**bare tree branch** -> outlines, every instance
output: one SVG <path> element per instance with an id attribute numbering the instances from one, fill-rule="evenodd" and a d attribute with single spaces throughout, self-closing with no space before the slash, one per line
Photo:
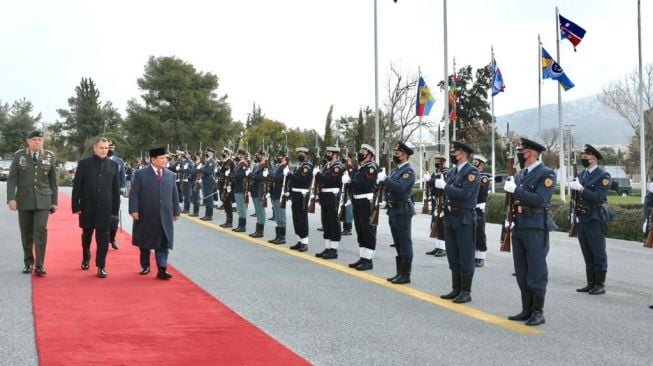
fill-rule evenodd
<path id="1" fill-rule="evenodd" d="M 599 102 L 622 117 L 627 120 L 633 130 L 639 130 L 638 99 L 639 76 L 637 71 L 633 71 L 621 80 L 611 82 L 608 86 L 603 88 L 603 92 L 597 98 Z M 650 109 L 653 105 L 653 64 L 647 64 L 643 72 L 643 95 L 644 109 Z"/>

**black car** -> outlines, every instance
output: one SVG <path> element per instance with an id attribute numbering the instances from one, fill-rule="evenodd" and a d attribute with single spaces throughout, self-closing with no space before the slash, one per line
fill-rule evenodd
<path id="1" fill-rule="evenodd" d="M 612 178 L 611 189 L 611 190 L 616 191 L 619 196 L 626 196 L 630 195 L 632 191 L 632 187 L 631 182 L 629 178 Z"/>

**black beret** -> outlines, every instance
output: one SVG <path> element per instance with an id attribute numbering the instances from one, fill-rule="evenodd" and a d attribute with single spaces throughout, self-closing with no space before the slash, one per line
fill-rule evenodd
<path id="1" fill-rule="evenodd" d="M 546 150 L 546 148 L 542 145 L 534 141 L 530 140 L 526 138 L 521 138 L 521 145 L 517 148 L 520 149 L 529 149 L 537 151 L 541 153 L 542 152 Z"/>
<path id="2" fill-rule="evenodd" d="M 39 137 L 43 137 L 43 132 L 39 130 L 34 130 L 30 132 L 29 132 L 27 136 L 27 138 Z"/>
<path id="3" fill-rule="evenodd" d="M 452 150 L 461 150 L 469 154 L 473 154 L 474 153 L 474 149 L 470 146 L 464 143 L 457 141 L 453 141 L 452 144 Z"/>
<path id="4" fill-rule="evenodd" d="M 410 156 L 411 155 L 413 155 L 414 151 L 404 143 L 402 142 L 398 142 L 396 147 L 393 150 L 401 151 L 405 153 Z"/>
<path id="5" fill-rule="evenodd" d="M 602 154 L 596 149 L 592 146 L 588 144 L 586 144 L 583 153 L 595 156 L 598 160 L 602 160 L 603 158 Z"/>
<path id="6" fill-rule="evenodd" d="M 149 150 L 149 157 L 151 158 L 163 155 L 166 155 L 166 152 L 165 147 L 160 147 L 158 148 L 154 148 Z"/>

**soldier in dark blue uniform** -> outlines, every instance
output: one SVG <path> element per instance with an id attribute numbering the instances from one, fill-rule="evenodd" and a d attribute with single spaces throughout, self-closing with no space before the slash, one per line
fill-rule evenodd
<path id="1" fill-rule="evenodd" d="M 377 176 L 379 172 L 379 167 L 374 160 L 376 152 L 374 148 L 367 144 L 363 144 L 360 149 L 357 156 L 357 161 L 358 165 L 351 178 L 346 174 L 342 176 L 342 184 L 350 184 L 351 189 L 351 199 L 353 210 L 354 225 L 356 230 L 360 256 L 359 261 L 349 264 L 349 267 L 361 271 L 373 269 L 373 261 L 376 245 L 376 226 L 369 223 L 372 212 L 372 208 L 377 187 Z"/>
<path id="2" fill-rule="evenodd" d="M 581 163 L 585 169 L 570 185 L 571 189 L 576 192 L 577 196 L 575 218 L 576 216 L 578 238 L 585 263 L 587 286 L 576 290 L 580 292 L 587 292 L 593 295 L 605 294 L 604 284 L 608 265 L 607 261 L 606 242 L 607 218 L 603 205 L 607 202 L 607 195 L 610 185 L 611 177 L 609 173 L 601 169 L 598 165 L 598 161 L 603 159 L 602 154 L 592 146 L 588 144 L 582 153 Z"/>
<path id="3" fill-rule="evenodd" d="M 231 191 L 233 193 L 237 208 L 239 218 L 237 227 L 232 230 L 235 232 L 246 232 L 247 206 L 245 203 L 245 194 L 247 194 L 245 187 L 247 177 L 251 172 L 247 160 L 246 161 L 247 152 L 241 149 L 238 149 L 236 157 L 236 164 L 233 175 L 233 179 Z"/>
<path id="4" fill-rule="evenodd" d="M 450 154 L 450 159 L 454 166 L 448 173 L 447 179 L 441 178 L 435 180 L 435 188 L 444 190 L 444 212 L 443 223 L 447 256 L 452 276 L 452 291 L 440 298 L 451 299 L 456 303 L 465 303 L 471 301 L 471 288 L 475 265 L 474 261 L 475 243 L 474 239 L 476 219 L 475 207 L 480 185 L 480 175 L 476 167 L 469 163 L 469 159 L 474 150 L 469 146 L 463 143 L 455 141 Z"/>
<path id="5" fill-rule="evenodd" d="M 522 170 L 515 175 L 514 180 L 510 179 L 505 183 L 504 190 L 513 194 L 514 202 L 514 227 L 512 233 L 512 250 L 517 280 L 521 293 L 522 311 L 518 314 L 507 318 L 512 320 L 526 321 L 526 325 L 533 326 L 545 323 L 543 309 L 548 278 L 548 271 L 546 259 L 549 249 L 548 207 L 556 182 L 555 172 L 538 161 L 539 154 L 545 150 L 545 146 L 522 137 L 517 156 Z"/>
<path id="6" fill-rule="evenodd" d="M 269 191 L 273 209 L 273 215 L 276 223 L 275 234 L 275 238 L 268 241 L 269 243 L 276 244 L 285 244 L 286 230 L 286 209 L 280 207 L 281 195 L 286 193 L 285 190 L 284 183 L 288 178 L 284 175 L 284 171 L 288 166 L 288 162 L 285 150 L 279 150 L 275 158 L 276 165 L 270 174 L 271 185 Z"/>
<path id="7" fill-rule="evenodd" d="M 325 249 L 321 252 L 314 255 L 323 259 L 334 259 L 338 258 L 338 254 L 337 250 L 341 239 L 341 228 L 338 219 L 338 214 L 340 197 L 342 186 L 342 177 L 344 170 L 343 164 L 339 161 L 339 148 L 335 147 L 327 147 L 324 159 L 326 163 L 322 170 L 315 175 L 316 184 L 319 184 L 319 201 L 321 209 L 321 219 L 323 230 L 323 237 L 325 241 Z"/>
<path id="8" fill-rule="evenodd" d="M 192 183 L 191 190 L 192 213 L 188 216 L 193 217 L 199 217 L 199 202 L 201 186 L 202 176 L 202 166 L 201 153 L 197 152 L 194 157 L 192 164 L 194 168 L 191 175 L 189 179 Z"/>
<path id="9" fill-rule="evenodd" d="M 475 267 L 484 267 L 487 252 L 487 247 L 485 229 L 485 220 L 486 206 L 490 185 L 490 179 L 492 179 L 492 175 L 484 171 L 484 168 L 487 163 L 487 159 L 482 155 L 476 154 L 473 158 L 472 164 L 480 171 L 480 186 L 477 198 L 476 211 L 476 222 L 475 241 L 476 245 L 475 258 Z"/>
<path id="10" fill-rule="evenodd" d="M 203 201 L 205 208 L 205 216 L 199 219 L 205 221 L 211 221 L 213 214 L 213 201 L 214 181 L 213 176 L 216 163 L 214 158 L 215 150 L 212 148 L 206 148 L 206 158 L 201 168 L 202 176 L 202 187 Z"/>
<path id="11" fill-rule="evenodd" d="M 226 217 L 225 223 L 221 224 L 220 227 L 227 228 L 232 228 L 233 224 L 233 216 L 235 200 L 231 190 L 231 183 L 233 179 L 233 174 L 235 169 L 235 165 L 231 156 L 232 154 L 231 150 L 225 147 L 222 152 L 222 163 L 219 174 L 219 191 L 221 195 L 221 198 Z"/>
<path id="12" fill-rule="evenodd" d="M 297 243 L 289 248 L 303 252 L 308 251 L 308 202 L 310 193 L 310 189 L 313 181 L 314 164 L 308 159 L 309 155 L 308 149 L 304 147 L 296 147 L 298 165 L 291 174 L 288 167 L 284 168 L 283 174 L 290 180 L 290 196 L 292 204 L 292 214 L 294 227 L 294 231 L 297 236 Z"/>
<path id="13" fill-rule="evenodd" d="M 190 213 L 191 193 L 191 187 L 192 183 L 191 176 L 194 176 L 195 167 L 190 160 L 190 156 L 187 152 L 182 152 L 181 157 L 178 161 L 178 166 L 177 170 L 178 178 L 181 182 L 181 195 L 183 203 L 183 209 L 180 213 Z"/>
<path id="14" fill-rule="evenodd" d="M 268 163 L 269 165 L 265 152 L 260 150 L 256 153 L 255 158 L 256 165 L 252 173 L 252 184 L 250 188 L 250 191 L 256 214 L 256 220 L 257 220 L 255 232 L 251 233 L 250 237 L 256 238 L 263 237 L 264 228 L 266 219 L 265 210 L 263 207 L 263 202 L 266 198 L 265 183 L 269 174 Z"/>
<path id="15" fill-rule="evenodd" d="M 379 172 L 377 178 L 378 182 L 384 182 L 385 188 L 385 201 L 388 208 L 389 223 L 394 244 L 397 252 L 396 261 L 397 275 L 386 279 L 394 284 L 403 284 L 410 283 L 410 278 L 413 255 L 411 232 L 412 217 L 416 214 L 412 198 L 412 188 L 416 178 L 414 171 L 408 162 L 409 156 L 413 154 L 413 150 L 400 141 L 393 150 L 393 161 L 396 165 L 388 177 L 383 171 Z"/>

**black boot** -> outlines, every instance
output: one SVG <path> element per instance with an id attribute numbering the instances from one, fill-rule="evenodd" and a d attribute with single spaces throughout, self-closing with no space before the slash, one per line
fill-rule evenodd
<path id="1" fill-rule="evenodd" d="M 245 232 L 246 230 L 246 218 L 239 218 L 238 221 L 238 225 L 236 228 L 232 229 L 232 231 L 237 232 Z"/>
<path id="2" fill-rule="evenodd" d="M 471 301 L 471 289 L 473 274 L 461 274 L 461 289 L 459 295 L 452 301 L 459 304 L 466 303 Z"/>
<path id="3" fill-rule="evenodd" d="M 220 227 L 225 228 L 232 228 L 233 224 L 233 213 L 230 211 L 226 211 L 226 222 L 220 225 Z"/>
<path id="4" fill-rule="evenodd" d="M 397 271 L 395 275 L 389 278 L 387 278 L 388 281 L 392 281 L 400 276 L 400 263 L 401 261 L 399 256 L 397 256 L 395 257 L 396 261 L 396 271 Z"/>
<path id="5" fill-rule="evenodd" d="M 158 271 L 156 278 L 164 280 L 168 280 L 172 278 L 172 276 L 171 274 L 167 272 L 167 268 L 165 267 L 160 267 L 159 266 Z"/>
<path id="6" fill-rule="evenodd" d="M 586 270 L 587 286 L 577 289 L 575 290 L 578 292 L 589 292 L 594 286 L 595 281 L 593 268 L 591 267 L 586 266 Z"/>
<path id="7" fill-rule="evenodd" d="M 280 227 L 275 227 L 275 238 L 268 240 L 268 242 L 272 244 L 276 244 L 279 238 L 279 232 Z"/>
<path id="8" fill-rule="evenodd" d="M 604 284 L 606 275 L 606 271 L 594 271 L 595 284 L 594 286 L 589 292 L 590 295 L 598 295 L 605 294 L 605 289 Z"/>
<path id="9" fill-rule="evenodd" d="M 400 263 L 400 275 L 391 281 L 390 282 L 394 284 L 407 284 L 411 282 L 410 279 L 411 270 L 412 262 L 410 261 L 402 260 Z"/>
<path id="10" fill-rule="evenodd" d="M 537 294 L 533 293 L 532 296 L 532 312 L 530 318 L 527 320 L 526 325 L 531 326 L 536 326 L 545 323 L 545 319 L 543 315 L 543 310 L 545 295 L 543 294 Z"/>
<path id="11" fill-rule="evenodd" d="M 509 320 L 518 321 L 524 321 L 528 320 L 531 316 L 532 310 L 532 295 L 529 291 L 525 290 L 526 291 L 521 291 L 522 310 L 519 314 L 512 316 L 507 317 Z"/>
<path id="12" fill-rule="evenodd" d="M 256 228 L 254 233 L 249 234 L 250 237 L 254 238 L 258 238 L 263 237 L 264 225 L 265 224 L 262 224 L 256 223 Z"/>
<path id="13" fill-rule="evenodd" d="M 358 271 L 362 271 L 369 270 L 373 269 L 373 261 L 370 259 L 363 259 L 363 261 L 356 267 L 354 268 Z"/>
<path id="14" fill-rule="evenodd" d="M 193 217 L 198 217 L 199 215 L 199 204 L 193 204 L 193 210 L 191 214 L 188 216 Z"/>
<path id="15" fill-rule="evenodd" d="M 452 274 L 452 291 L 449 293 L 445 295 L 440 296 L 441 299 L 451 300 L 456 298 L 459 294 L 461 290 L 461 278 L 459 274 L 453 273 Z"/>
<path id="16" fill-rule="evenodd" d="M 278 229 L 277 238 L 273 243 L 278 245 L 287 243 L 286 242 L 285 237 L 286 231 L 286 227 L 279 227 L 275 228 Z"/>

